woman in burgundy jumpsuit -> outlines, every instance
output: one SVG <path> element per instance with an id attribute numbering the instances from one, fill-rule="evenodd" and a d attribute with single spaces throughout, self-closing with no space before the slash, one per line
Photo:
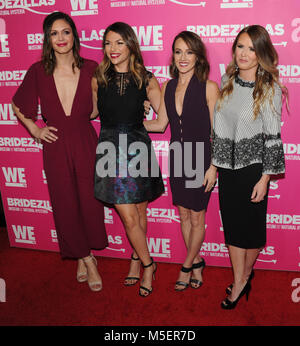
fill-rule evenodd
<path id="1" fill-rule="evenodd" d="M 104 249 L 107 245 L 107 237 L 104 225 L 104 208 L 102 203 L 96 200 L 93 193 L 95 152 L 97 143 L 97 134 L 90 121 L 90 116 L 93 112 L 91 79 L 98 63 L 90 60 L 82 59 L 79 55 L 79 40 L 75 25 L 70 17 L 58 11 L 45 18 L 44 25 L 44 32 L 45 36 L 42 61 L 33 64 L 29 69 L 22 83 L 13 98 L 13 106 L 16 114 L 35 138 L 43 140 L 43 153 L 44 167 L 47 178 L 49 193 L 53 209 L 53 214 L 62 258 L 72 258 L 78 259 L 77 281 L 88 281 L 90 288 L 94 291 L 99 291 L 102 287 L 102 282 L 96 268 L 96 260 L 91 253 L 91 249 Z M 34 124 L 34 120 L 37 113 L 38 101 L 40 101 L 41 110 L 47 126 L 41 129 Z M 48 41 L 51 45 L 50 53 L 51 59 L 56 58 L 52 73 L 49 73 L 49 67 L 48 62 L 45 58 Z M 66 71 L 66 61 L 71 62 L 68 66 L 70 73 L 71 82 L 58 74 L 58 67 L 62 66 Z M 74 90 L 72 104 L 68 98 L 70 89 Z M 58 44 L 57 52 L 53 39 L 56 34 Z M 77 86 L 73 80 L 77 72 Z M 69 106 L 70 113 L 66 114 L 65 109 Z M 68 43 L 71 47 L 68 52 Z M 62 78 L 59 85 L 59 78 Z"/>

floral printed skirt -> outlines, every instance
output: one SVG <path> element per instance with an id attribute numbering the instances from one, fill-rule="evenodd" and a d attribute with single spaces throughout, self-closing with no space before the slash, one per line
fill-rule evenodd
<path id="1" fill-rule="evenodd" d="M 95 177 L 94 193 L 96 198 L 104 202 L 111 204 L 135 204 L 147 201 L 151 201 L 157 198 L 164 193 L 164 186 L 161 173 L 149 135 L 143 125 L 135 124 L 120 124 L 116 126 L 108 126 L 102 125 L 99 138 L 96 154 Z"/>

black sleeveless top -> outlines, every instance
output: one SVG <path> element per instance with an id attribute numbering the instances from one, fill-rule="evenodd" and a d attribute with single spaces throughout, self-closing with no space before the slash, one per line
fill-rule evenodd
<path id="1" fill-rule="evenodd" d="M 130 72 L 120 73 L 115 71 L 111 71 L 108 86 L 102 86 L 98 84 L 98 108 L 102 126 L 113 126 L 123 124 L 138 124 L 142 125 L 144 118 L 144 102 L 147 98 L 146 88 L 149 83 L 143 83 L 142 87 L 140 90 Z M 147 78 L 149 81 L 152 76 L 152 73 L 147 71 Z"/>

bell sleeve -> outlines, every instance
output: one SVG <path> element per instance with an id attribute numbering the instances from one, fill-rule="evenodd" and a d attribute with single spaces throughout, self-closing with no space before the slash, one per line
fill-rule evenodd
<path id="1" fill-rule="evenodd" d="M 35 64 L 28 69 L 28 70 L 23 80 L 21 85 L 20 85 L 12 99 L 14 104 L 18 107 L 20 111 L 25 117 L 29 119 L 36 120 L 37 113 L 38 109 L 38 91 L 36 71 Z"/>
<path id="2" fill-rule="evenodd" d="M 275 83 L 274 89 L 274 93 L 273 98 L 271 102 L 267 99 L 261 112 L 263 125 L 264 142 L 263 155 L 263 174 L 269 174 L 271 175 L 285 173 L 285 166 L 283 144 L 281 138 L 281 120 L 282 98 L 282 92 L 280 87 Z M 269 92 L 272 92 L 272 89 L 270 88 Z"/>

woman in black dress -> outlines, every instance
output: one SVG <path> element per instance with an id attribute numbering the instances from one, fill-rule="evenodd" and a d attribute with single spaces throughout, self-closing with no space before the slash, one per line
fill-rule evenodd
<path id="1" fill-rule="evenodd" d="M 170 182 L 172 193 L 173 203 L 178 206 L 181 223 L 182 234 L 187 248 L 187 255 L 180 272 L 175 287 L 176 291 L 183 291 L 190 285 L 194 288 L 199 288 L 202 284 L 202 272 L 206 262 L 198 255 L 205 235 L 205 215 L 211 192 L 216 180 L 216 168 L 211 165 L 210 152 L 211 148 L 210 144 L 211 126 L 214 107 L 219 94 L 219 89 L 215 82 L 208 80 L 209 66 L 206 56 L 205 48 L 199 36 L 191 32 L 183 31 L 175 37 L 172 47 L 173 54 L 170 71 L 173 79 L 163 85 L 161 101 L 157 119 L 144 122 L 146 129 L 153 132 L 163 132 L 170 121 L 171 131 L 170 149 L 169 159 L 170 165 Z M 188 174 L 190 168 L 195 169 L 195 175 Z M 176 165 L 181 161 L 182 165 L 179 172 Z M 204 143 L 203 151 L 199 151 L 200 143 Z"/>
<path id="2" fill-rule="evenodd" d="M 147 223 L 146 210 L 148 201 L 154 200 L 164 192 L 164 187 L 160 171 L 149 136 L 143 125 L 144 111 L 143 101 L 149 99 L 154 108 L 158 108 L 160 100 L 160 87 L 155 77 L 145 69 L 137 38 L 132 28 L 127 23 L 117 22 L 108 27 L 104 34 L 103 40 L 104 58 L 98 67 L 92 83 L 94 98 L 94 107 L 98 109 L 101 121 L 101 130 L 97 148 L 95 182 L 95 196 L 100 200 L 114 205 L 124 224 L 128 238 L 133 248 L 132 259 L 128 276 L 123 283 L 128 286 L 136 284 L 139 280 L 140 264 L 144 266 L 144 271 L 139 293 L 143 297 L 149 296 L 152 291 L 152 278 L 156 270 L 156 265 L 150 257 L 146 240 L 146 229 Z"/>
<path id="3" fill-rule="evenodd" d="M 250 282 L 254 274 L 253 269 L 256 259 L 266 242 L 266 221 L 268 190 L 270 175 L 283 173 L 285 169 L 283 146 L 281 139 L 281 119 L 282 91 L 286 91 L 279 81 L 279 73 L 277 69 L 278 57 L 267 32 L 264 28 L 258 25 L 252 25 L 242 30 L 235 39 L 232 49 L 233 61 L 227 66 L 226 75 L 222 76 L 221 95 L 214 116 L 212 162 L 219 170 L 219 200 L 226 244 L 228 245 L 230 257 L 233 269 L 234 281 L 225 291 L 230 295 L 220 304 L 223 309 L 233 309 L 243 295 L 248 295 L 251 288 Z"/>

